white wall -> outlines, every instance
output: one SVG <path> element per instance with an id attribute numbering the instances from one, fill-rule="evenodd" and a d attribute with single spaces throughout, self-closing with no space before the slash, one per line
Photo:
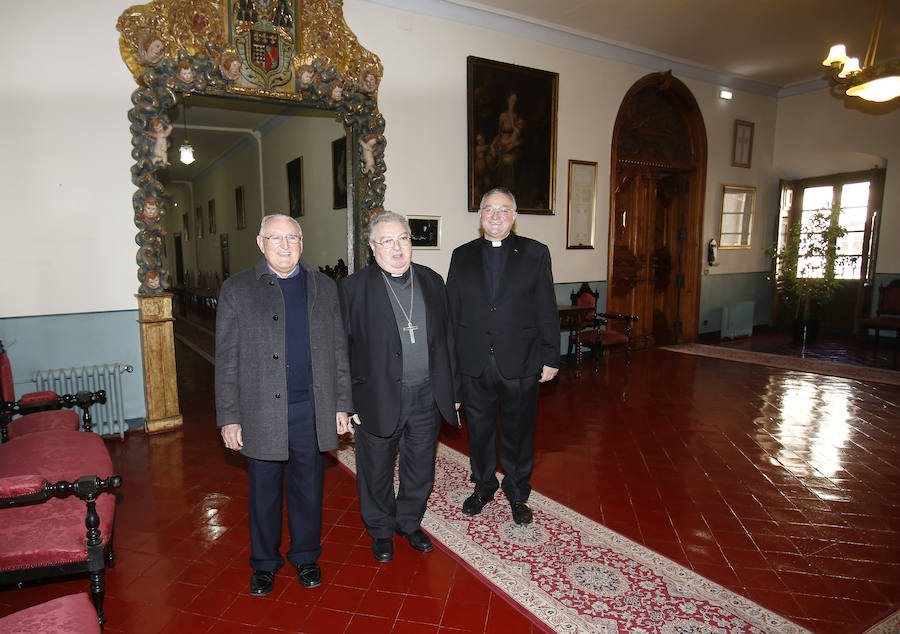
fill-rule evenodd
<path id="1" fill-rule="evenodd" d="M 285 118 L 283 124 L 267 132 L 263 139 L 266 188 L 266 213 L 289 213 L 289 205 L 286 172 L 286 163 L 302 155 L 304 214 L 299 220 L 303 233 L 303 259 L 314 268 L 327 265 L 334 266 L 340 256 L 346 263 L 348 251 L 347 209 L 334 210 L 332 206 L 331 142 L 346 135 L 342 124 L 330 115 L 310 115 Z M 254 233 L 258 231 L 258 221 Z"/>
<path id="2" fill-rule="evenodd" d="M 900 233 L 900 115 L 900 106 L 887 107 L 881 105 L 871 109 L 882 114 L 869 114 L 860 110 L 855 102 L 829 94 L 828 89 L 781 99 L 778 106 L 777 142 L 775 156 L 776 168 L 787 177 L 796 178 L 867 169 L 887 166 L 880 239 L 876 273 L 895 274 L 900 272 L 900 251 L 896 247 L 896 238 Z"/>
<path id="3" fill-rule="evenodd" d="M 0 209 L 3 217 L 0 233 L 0 317 L 136 309 L 137 273 L 132 197 L 135 187 L 130 183 L 131 141 L 127 118 L 134 81 L 121 59 L 115 26 L 117 18 L 132 2 L 124 0 L 97 0 L 89 4 L 54 0 L 40 3 L 19 3 L 4 7 L 6 29 L 0 41 L 0 58 L 20 61 L 7 65 L 0 97 L 0 133 L 5 151 L 0 154 Z M 34 43 L 38 31 L 40 44 Z"/>
<path id="4" fill-rule="evenodd" d="M 414 259 L 446 275 L 453 247 L 477 236 L 477 217 L 467 212 L 467 145 L 466 56 L 472 55 L 559 73 L 559 96 L 555 216 L 523 215 L 518 216 L 517 232 L 543 241 L 550 247 L 556 283 L 606 279 L 611 140 L 617 112 L 625 94 L 635 81 L 655 70 L 607 60 L 452 21 L 400 11 L 361 0 L 345 0 L 344 16 L 362 44 L 380 56 L 386 70 L 379 92 L 379 107 L 386 119 L 386 207 L 400 213 L 442 216 L 442 250 L 415 252 Z M 757 185 L 761 198 L 771 198 L 778 181 L 772 170 L 776 107 L 775 99 L 738 91 L 731 103 L 717 98 L 718 86 L 680 77 L 693 92 L 703 116 L 709 139 L 709 150 L 704 237 L 717 237 L 722 184 Z M 566 250 L 567 167 L 569 158 L 599 163 L 595 250 Z M 730 167 L 734 118 L 755 122 L 754 165 L 750 170 Z M 710 272 L 721 273 L 768 270 L 761 249 L 723 254 L 722 265 Z M 754 243 L 767 224 L 760 213 L 754 221 Z"/>
<path id="5" fill-rule="evenodd" d="M 41 46 L 34 47 L 29 29 L 9 29 L 0 44 L 5 59 L 18 59 L 29 50 L 28 64 L 9 64 L 0 101 L 5 152 L 0 163 L 0 207 L 4 222 L 0 234 L 1 296 L 0 317 L 134 309 L 137 286 L 132 198 L 130 142 L 127 115 L 135 83 L 121 59 L 115 22 L 132 0 L 95 0 L 87 12 L 82 4 L 61 0 L 16 4 L 4 13 L 9 24 L 41 24 Z M 387 207 L 399 212 L 443 217 L 442 250 L 416 252 L 415 259 L 445 274 L 453 247 L 476 236 L 477 218 L 466 211 L 466 55 L 473 55 L 560 73 L 556 216 L 519 216 L 519 232 L 547 242 L 553 254 L 555 279 L 560 282 L 606 279 L 610 141 L 616 113 L 626 91 L 639 77 L 657 70 L 628 65 L 472 26 L 391 9 L 363 0 L 344 0 L 345 17 L 362 44 L 380 56 L 386 72 L 379 93 L 379 108 L 386 118 Z M 900 151 L 900 113 L 873 117 L 855 112 L 825 93 L 810 93 L 777 101 L 739 91 L 730 105 L 717 101 L 713 84 L 682 78 L 698 100 L 710 139 L 704 237 L 716 235 L 722 183 L 758 185 L 760 210 L 772 208 L 779 169 L 799 158 L 830 152 L 854 152 L 891 159 Z M 565 250 L 566 165 L 569 158 L 599 162 L 596 250 Z M 900 178 L 888 173 L 879 271 L 900 271 L 900 253 L 889 251 L 890 237 L 899 233 Z M 748 171 L 730 167 L 733 120 L 739 118 L 755 122 L 753 167 Z M 768 268 L 757 253 L 755 235 L 752 250 L 725 255 L 713 273 L 760 271 Z M 763 233 L 774 224 L 770 215 L 758 213 L 753 233 Z M 76 277 L 81 284 L 63 283 L 60 272 Z"/>

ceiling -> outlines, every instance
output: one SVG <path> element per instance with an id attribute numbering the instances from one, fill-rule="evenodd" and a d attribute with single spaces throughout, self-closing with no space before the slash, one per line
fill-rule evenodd
<path id="1" fill-rule="evenodd" d="M 832 43 L 846 43 L 848 54 L 864 58 L 879 0 L 695 0 L 468 0 L 369 0 L 375 2 L 501 29 L 520 30 L 523 21 L 533 26 L 532 34 L 552 43 L 554 35 L 583 42 L 603 44 L 606 51 L 621 52 L 624 60 L 632 53 L 690 68 L 696 77 L 729 86 L 728 78 L 775 93 L 825 78 L 821 63 Z M 188 98 L 187 137 L 195 149 L 196 162 L 186 167 L 177 160 L 177 150 L 185 137 L 182 107 L 169 114 L 175 126 L 169 139 L 171 166 L 160 170 L 162 181 L 189 181 L 240 143 L 253 142 L 247 131 L 277 124 L 277 118 L 301 113 L 332 118 L 331 114 L 306 110 L 290 105 L 275 105 L 232 99 L 195 96 Z M 900 57 L 900 0 L 888 0 L 878 51 L 878 60 Z M 218 127 L 230 130 L 201 130 L 198 126 Z"/>
<path id="2" fill-rule="evenodd" d="M 564 32 L 583 36 L 711 71 L 731 75 L 780 88 L 823 78 L 821 63 L 833 43 L 845 43 L 849 54 L 863 59 L 875 19 L 879 0 L 480 0 L 441 0 L 447 4 L 485 9 L 512 17 L 522 17 L 539 25 L 560 27 Z M 900 57 L 900 0 L 888 0 L 878 51 L 878 60 Z"/>

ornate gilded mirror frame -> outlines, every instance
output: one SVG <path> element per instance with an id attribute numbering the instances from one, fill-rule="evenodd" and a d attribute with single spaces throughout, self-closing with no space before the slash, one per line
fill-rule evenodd
<path id="1" fill-rule="evenodd" d="M 139 295 L 163 294 L 166 276 L 161 255 L 163 232 L 161 221 L 166 209 L 164 186 L 157 177 L 157 170 L 166 164 L 171 123 L 167 113 L 187 96 L 198 94 L 284 101 L 335 113 L 351 136 L 352 158 L 350 163 L 354 230 L 353 250 L 357 262 L 364 262 L 368 251 L 361 232 L 369 217 L 384 207 L 384 120 L 377 109 L 377 90 L 383 71 L 380 60 L 360 45 L 343 18 L 342 0 L 157 0 L 127 9 L 117 21 L 122 57 L 138 83 L 129 113 L 133 150 L 132 181 L 138 188 L 133 197 L 134 220 L 137 227 Z"/>

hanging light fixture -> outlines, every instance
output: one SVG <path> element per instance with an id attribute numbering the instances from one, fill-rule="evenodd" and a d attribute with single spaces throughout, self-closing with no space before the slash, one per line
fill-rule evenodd
<path id="1" fill-rule="evenodd" d="M 183 118 L 185 138 L 179 150 L 180 154 L 180 159 L 182 163 L 188 165 L 194 162 L 195 158 L 193 148 L 187 138 L 187 123 L 186 119 L 187 105 L 187 96 L 185 96 L 183 100 Z"/>
<path id="2" fill-rule="evenodd" d="M 845 44 L 833 45 L 822 65 L 831 68 L 833 82 L 844 87 L 847 95 L 875 102 L 886 102 L 900 96 L 900 60 L 893 60 L 875 65 L 875 57 L 884 17 L 886 1 L 881 0 L 862 66 L 857 57 L 848 57 Z"/>

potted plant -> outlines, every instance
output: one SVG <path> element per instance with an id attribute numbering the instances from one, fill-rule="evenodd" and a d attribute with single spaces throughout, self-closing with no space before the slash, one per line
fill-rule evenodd
<path id="1" fill-rule="evenodd" d="M 780 250 L 775 244 L 764 251 L 773 260 L 778 291 L 783 301 L 794 308 L 793 332 L 795 340 L 804 344 L 815 342 L 819 326 L 819 315 L 841 285 L 835 274 L 837 266 L 852 263 L 858 256 L 839 255 L 837 241 L 848 233 L 839 223 L 840 208 L 836 204 L 831 207 L 805 212 L 803 225 L 798 221 L 792 223 L 785 242 Z"/>

